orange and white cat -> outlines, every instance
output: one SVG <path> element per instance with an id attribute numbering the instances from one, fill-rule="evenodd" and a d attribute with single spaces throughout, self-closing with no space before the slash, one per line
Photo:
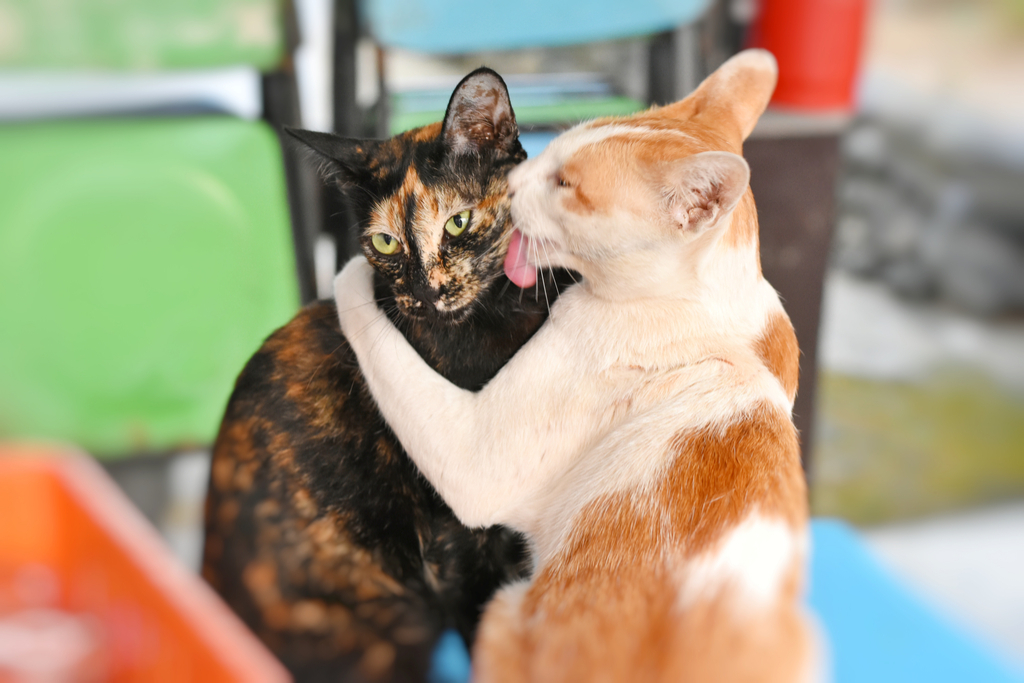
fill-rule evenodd
<path id="1" fill-rule="evenodd" d="M 573 268 L 584 278 L 552 304 L 549 321 L 478 394 L 459 389 L 431 370 L 373 304 L 370 268 L 360 259 L 345 267 L 335 284 L 341 324 L 384 416 L 419 468 L 467 526 L 507 524 L 527 534 L 535 554 L 534 578 L 502 589 L 487 608 L 475 648 L 474 681 L 799 681 L 812 676 L 810 633 L 800 607 L 808 511 L 796 431 L 790 419 L 798 372 L 798 349 L 791 325 L 775 291 L 760 274 L 757 219 L 741 145 L 767 105 L 777 77 L 776 61 L 764 51 L 746 51 L 728 61 L 685 100 L 629 117 L 587 122 L 558 137 L 542 154 L 512 170 L 509 181 L 514 219 L 521 233 L 509 254 L 525 254 L 528 262 L 506 264 L 514 279 L 526 285 L 533 266 Z"/>

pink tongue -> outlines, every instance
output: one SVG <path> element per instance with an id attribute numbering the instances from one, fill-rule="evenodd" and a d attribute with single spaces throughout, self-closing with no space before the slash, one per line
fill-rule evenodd
<path id="1" fill-rule="evenodd" d="M 533 287 L 537 280 L 537 273 L 536 268 L 527 262 L 528 238 L 522 235 L 519 230 L 514 230 L 509 250 L 504 263 L 504 271 L 508 278 L 515 284 L 521 288 Z"/>

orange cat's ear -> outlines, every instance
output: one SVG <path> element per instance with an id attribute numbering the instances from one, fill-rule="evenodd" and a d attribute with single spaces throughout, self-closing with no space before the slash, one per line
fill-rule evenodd
<path id="1" fill-rule="evenodd" d="M 666 167 L 663 194 L 668 197 L 668 208 L 672 220 L 680 229 L 690 232 L 701 232 L 714 226 L 734 209 L 742 197 L 748 186 L 750 175 L 749 167 L 743 157 L 727 152 L 705 152 L 685 158 Z"/>
<path id="2" fill-rule="evenodd" d="M 769 51 L 758 49 L 749 49 L 734 55 L 703 81 L 693 93 L 683 100 L 658 110 L 663 114 L 683 120 L 697 120 L 709 128 L 723 131 L 737 146 L 750 135 L 760 117 L 767 107 L 776 86 L 778 75 L 778 66 L 774 57 Z"/>
<path id="3" fill-rule="evenodd" d="M 523 153 L 518 138 L 518 128 L 505 83 L 497 73 L 487 68 L 481 68 L 472 72 L 462 80 L 453 93 L 447 108 L 442 129 L 442 138 L 449 149 L 457 154 L 478 153 L 485 149 L 495 149 L 512 154 Z"/>

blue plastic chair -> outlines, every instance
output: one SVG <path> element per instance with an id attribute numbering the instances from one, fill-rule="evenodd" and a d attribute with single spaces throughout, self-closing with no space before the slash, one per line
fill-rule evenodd
<path id="1" fill-rule="evenodd" d="M 538 47 L 556 47 L 669 33 L 678 27 L 695 23 L 711 5 L 710 0 L 677 0 L 673 2 L 617 2 L 613 0 L 595 0 L 584 7 L 574 0 L 526 0 L 511 7 L 497 3 L 479 3 L 468 0 L 360 0 L 361 27 L 384 49 L 398 48 L 430 54 L 447 55 Z M 551 126 L 597 116 L 630 114 L 648 104 L 617 95 L 602 83 L 529 82 L 523 85 L 509 78 L 510 94 L 521 127 Z M 450 92 L 441 92 L 411 97 L 399 96 L 391 98 L 387 108 L 391 124 L 377 128 L 381 132 L 394 133 L 440 118 Z M 666 101 L 684 93 L 670 93 Z"/>
<path id="2" fill-rule="evenodd" d="M 812 554 L 809 605 L 824 628 L 830 649 L 831 669 L 835 683 L 879 683 L 917 681 L 933 683 L 1021 683 L 1024 678 L 977 641 L 942 618 L 885 571 L 849 525 L 835 520 L 816 520 L 812 525 Z"/>
<path id="3" fill-rule="evenodd" d="M 363 0 L 361 7 L 366 28 L 380 44 L 433 54 L 454 54 L 498 50 L 510 50 L 540 46 L 563 46 L 659 33 L 697 20 L 710 5 L 710 0 L 676 0 L 672 2 L 621 2 L 614 0 L 593 0 L 583 5 L 577 0 L 522 0 L 512 5 L 500 3 L 482 3 L 471 0 Z"/>

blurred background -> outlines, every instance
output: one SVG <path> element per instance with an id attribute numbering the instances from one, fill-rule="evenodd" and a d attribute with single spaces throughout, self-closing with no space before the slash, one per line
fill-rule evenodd
<path id="1" fill-rule="evenodd" d="M 763 267 L 793 316 L 803 352 L 796 418 L 802 433 L 814 514 L 852 521 L 868 546 L 908 588 L 1010 665 L 1024 671 L 1024 105 L 1024 0 L 700 0 L 610 5 L 598 13 L 584 3 L 524 1 L 514 5 L 407 0 L 197 0 L 169 5 L 151 0 L 0 0 L 0 442 L 70 443 L 97 458 L 188 567 L 198 568 L 210 444 L 237 372 L 266 335 L 312 298 L 328 295 L 335 268 L 356 252 L 345 200 L 320 184 L 297 150 L 278 138 L 282 124 L 377 138 L 440 119 L 454 85 L 475 66 L 490 65 L 506 78 L 528 152 L 533 156 L 560 130 L 582 119 L 630 112 L 683 97 L 727 57 L 748 44 L 774 51 L 783 73 L 773 105 L 745 148 L 760 213 Z M 0 589 L 0 619 L 12 599 Z"/>

